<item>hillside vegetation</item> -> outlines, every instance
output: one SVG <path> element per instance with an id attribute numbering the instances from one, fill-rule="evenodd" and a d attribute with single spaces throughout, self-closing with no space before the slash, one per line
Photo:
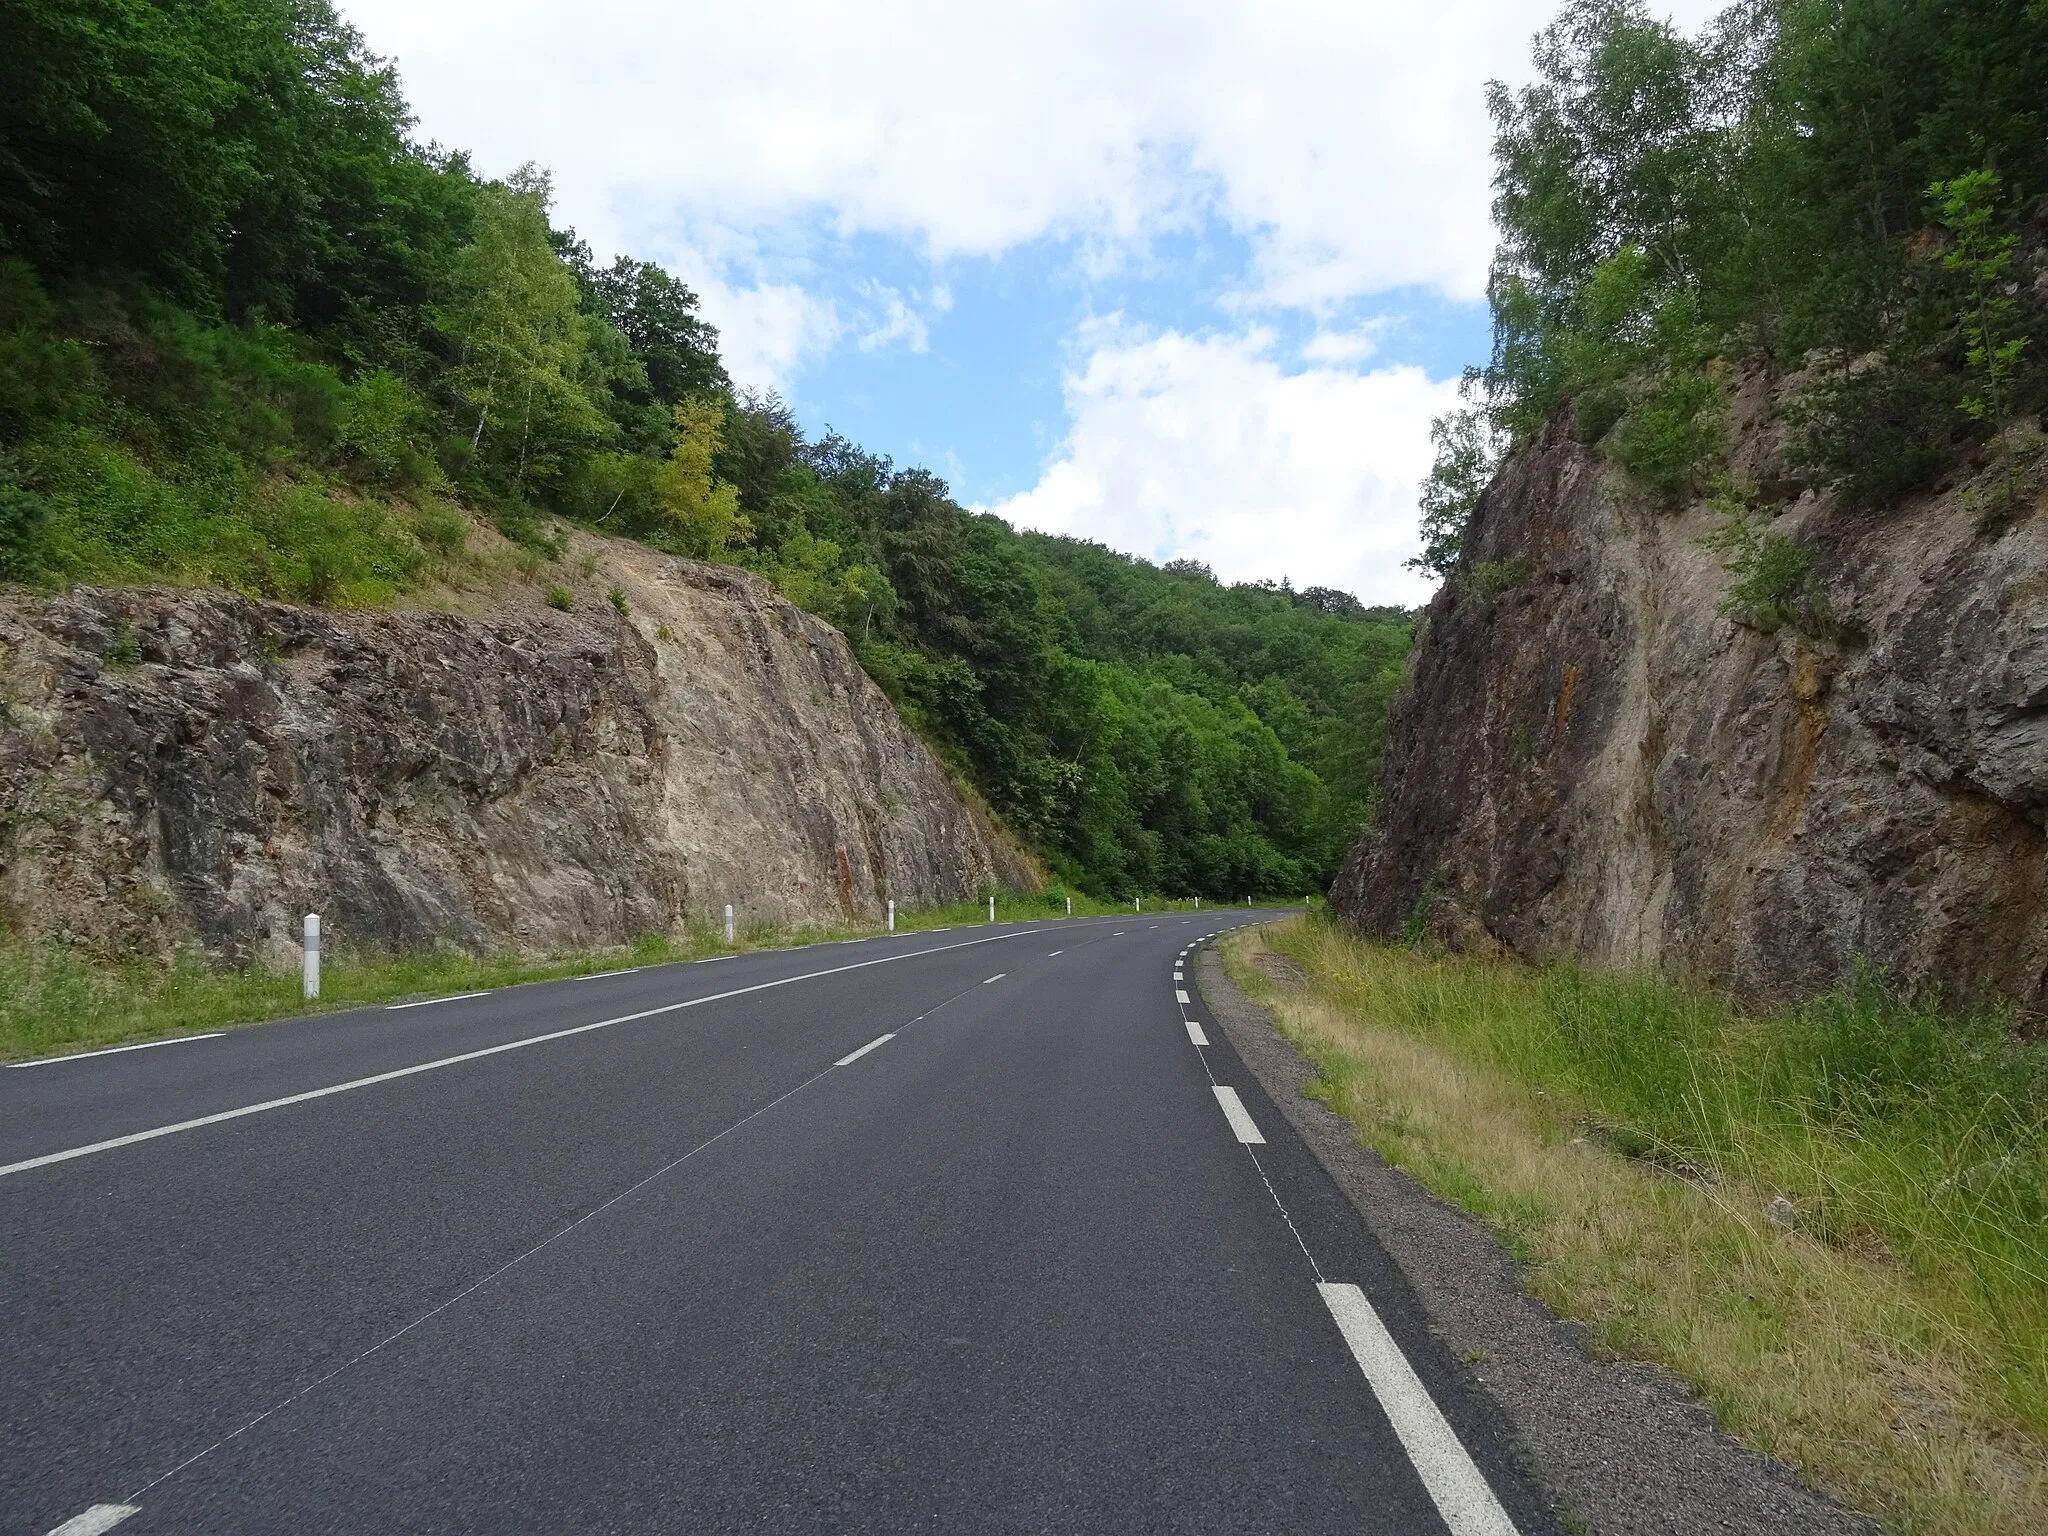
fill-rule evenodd
<path id="1" fill-rule="evenodd" d="M 842 630 L 899 706 L 1067 880 L 1106 895 L 1297 893 L 1325 883 L 1368 807 L 1386 699 L 1410 639 L 1406 614 L 1364 610 L 1344 593 L 1221 585 L 1198 565 L 1161 569 L 1088 545 L 1027 535 L 960 508 L 936 476 L 896 466 L 833 435 L 807 439 L 781 401 L 734 391 L 693 292 L 655 264 L 621 256 L 607 264 L 550 219 L 550 179 L 535 166 L 486 180 L 457 152 L 418 142 L 395 74 L 323 0 L 223 0 L 171 7 L 125 0 L 20 0 L 5 7 L 10 45 L 0 57 L 0 579 L 37 584 L 172 580 L 315 604 L 390 604 L 465 543 L 472 508 L 526 548 L 532 569 L 559 555 L 561 524 L 582 524 L 684 556 L 745 564 Z"/>
<path id="2" fill-rule="evenodd" d="M 1968 481 L 1987 534 L 2017 514 L 2040 439 L 2001 431 L 2048 400 L 2048 352 L 2034 340 L 2048 311 L 2042 261 L 2048 214 L 2048 12 L 2041 0 L 1744 0 L 1694 38 L 1654 18 L 1638 0 L 1573 0 L 1536 42 L 1534 85 L 1491 88 L 1500 243 L 1490 284 L 1495 340 L 1490 363 L 1467 376 L 1471 407 L 1437 422 L 1438 462 L 1425 495 L 1425 566 L 1451 573 L 1467 517 L 1499 454 L 1525 442 L 1567 400 L 1580 439 L 1599 444 L 1655 495 L 1673 503 L 1710 491 L 1725 503 L 1735 603 L 1763 614 L 1797 609 L 1811 555 L 1758 521 L 1799 486 L 1748 484 L 1728 470 L 1724 407 L 1737 364 L 1801 375 L 1788 411 L 1798 481 L 1871 510 L 1944 481 Z"/>

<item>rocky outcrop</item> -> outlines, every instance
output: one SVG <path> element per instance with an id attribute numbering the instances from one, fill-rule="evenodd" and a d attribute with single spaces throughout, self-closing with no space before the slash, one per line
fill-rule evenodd
<path id="1" fill-rule="evenodd" d="M 841 636 L 746 573 L 586 540 L 583 592 L 571 613 L 528 599 L 483 618 L 440 612 L 322 612 L 207 591 L 85 589 L 0 603 L 0 901 L 15 932 L 110 952 L 167 951 L 195 940 L 216 957 L 288 956 L 302 912 L 320 911 L 337 943 L 387 951 L 435 944 L 544 951 L 599 945 L 715 919 L 728 901 L 747 919 L 809 924 L 879 916 L 884 900 L 928 905 L 1043 877 L 957 787 L 862 670 Z M 631 617 L 601 598 L 615 584 Z"/>
<path id="2" fill-rule="evenodd" d="M 1718 611 L 1730 585 L 1721 554 L 1703 544 L 1722 516 L 1703 503 L 1675 513 L 1652 507 L 1598 451 L 1577 442 L 1565 413 L 1500 472 L 1475 511 L 1460 567 L 1435 598 L 1392 718 L 1376 827 L 1353 851 L 1330 894 L 1334 909 L 1382 936 L 1422 927 L 1459 946 L 1503 946 L 1533 960 L 1573 954 L 1596 963 L 1651 966 L 1720 983 L 1759 1003 L 1822 991 L 1866 959 L 1911 987 L 1939 986 L 1954 1003 L 2009 999 L 2036 1013 L 2048 1004 L 2048 533 L 2037 497 L 2002 532 L 1986 531 L 1959 490 L 1876 513 L 1854 513 L 1807 489 L 1778 513 L 1771 529 L 1813 550 L 1817 600 L 1805 625 L 1764 630 Z M 1737 395 L 1738 469 L 1774 485 L 1768 381 L 1751 379 Z"/>

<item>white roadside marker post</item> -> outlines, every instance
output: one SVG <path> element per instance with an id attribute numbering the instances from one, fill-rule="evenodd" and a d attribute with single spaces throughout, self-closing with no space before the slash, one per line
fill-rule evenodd
<path id="1" fill-rule="evenodd" d="M 724 905 L 724 941 L 727 946 L 731 946 L 734 942 L 734 907 L 729 903 Z"/>
<path id="2" fill-rule="evenodd" d="M 995 920 L 995 898 L 992 894 L 988 899 L 988 919 L 989 923 L 993 924 Z"/>
<path id="3" fill-rule="evenodd" d="M 306 1000 L 318 1000 L 320 988 L 320 917 L 316 914 L 306 914 L 303 926 L 303 995 Z"/>
<path id="4" fill-rule="evenodd" d="M 887 931 L 892 934 L 895 930 L 896 906 L 894 900 L 890 899 L 887 904 Z"/>
<path id="5" fill-rule="evenodd" d="M 1070 917 L 1072 914 L 1072 900 L 1070 895 L 1065 899 L 1066 915 Z"/>

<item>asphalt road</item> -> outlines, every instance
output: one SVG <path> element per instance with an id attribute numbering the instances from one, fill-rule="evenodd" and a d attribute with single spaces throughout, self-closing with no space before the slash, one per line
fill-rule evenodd
<path id="1" fill-rule="evenodd" d="M 1433 1336 L 1398 1274 L 1176 973 L 1178 952 L 1256 914 L 1228 912 L 955 929 L 529 986 L 418 1007 L 357 1010 L 0 1073 L 0 1532 L 672 1531 L 1539 1532 L 1556 1526 L 1509 1453 L 1499 1416 Z"/>

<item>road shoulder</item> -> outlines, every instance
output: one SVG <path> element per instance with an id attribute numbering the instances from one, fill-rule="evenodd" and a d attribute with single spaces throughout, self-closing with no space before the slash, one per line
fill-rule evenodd
<path id="1" fill-rule="evenodd" d="M 1527 1463 L 1578 1528 L 1611 1536 L 1688 1536 L 1704 1531 L 1770 1536 L 1786 1533 L 1869 1533 L 1873 1527 L 1803 1487 L 1788 1470 L 1751 1453 L 1715 1429 L 1708 1413 L 1675 1377 L 1653 1366 L 1591 1358 L 1579 1332 L 1526 1292 L 1519 1268 L 1480 1223 L 1442 1203 L 1360 1144 L 1352 1127 L 1321 1103 L 1302 1096 L 1314 1070 L 1225 972 L 1212 947 L 1202 947 L 1194 974 L 1210 1010 L 1243 1061 L 1403 1272 L 1439 1334 L 1454 1352 L 1469 1361 L 1512 1425 Z"/>

